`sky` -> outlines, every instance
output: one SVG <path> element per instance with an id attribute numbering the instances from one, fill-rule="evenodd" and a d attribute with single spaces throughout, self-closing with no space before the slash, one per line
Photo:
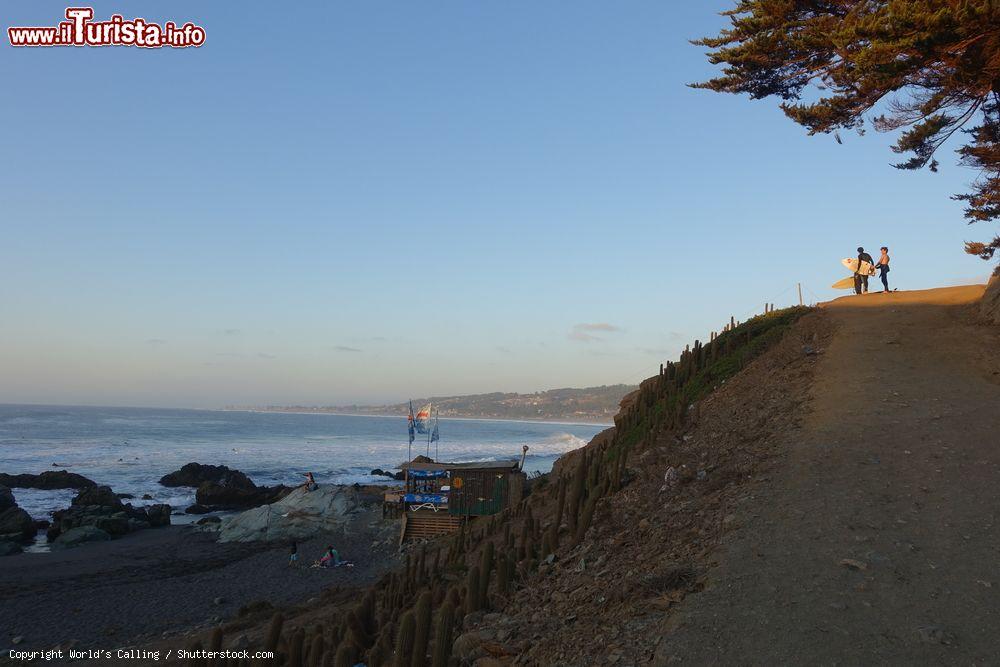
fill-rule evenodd
<path id="1" fill-rule="evenodd" d="M 938 174 L 895 171 L 890 135 L 810 137 L 769 102 L 688 88 L 715 71 L 691 39 L 718 32 L 730 0 L 689 3 L 650 1 L 365 2 L 227 3 L 95 0 L 95 16 L 197 23 L 206 29 L 207 43 L 198 49 L 77 48 L 13 49 L 4 37 L 0 52 L 2 152 L 0 163 L 0 402 L 195 407 L 232 405 L 383 403 L 425 396 L 638 382 L 729 319 L 796 302 L 799 281 L 808 303 L 842 295 L 828 287 L 846 274 L 839 261 L 859 246 L 892 248 L 892 286 L 911 289 L 985 281 L 991 267 L 963 252 L 963 241 L 985 237 L 988 230 L 967 227 L 951 194 L 964 191 L 974 174 L 955 165 L 949 146 Z M 4 27 L 57 25 L 67 5 L 46 0 L 7 0 L 0 15 Z"/>

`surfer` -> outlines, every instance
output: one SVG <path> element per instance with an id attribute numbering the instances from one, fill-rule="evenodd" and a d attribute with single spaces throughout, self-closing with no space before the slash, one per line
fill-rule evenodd
<path id="1" fill-rule="evenodd" d="M 887 278 L 887 274 L 890 270 L 889 266 L 890 258 L 888 254 L 888 248 L 884 246 L 880 248 L 881 252 L 881 256 L 876 266 L 880 273 L 880 279 L 884 287 L 883 293 L 889 293 L 889 288 Z"/>
<path id="2" fill-rule="evenodd" d="M 863 247 L 857 247 L 858 257 L 858 266 L 854 276 L 854 285 L 856 294 L 860 295 L 868 292 L 868 278 L 869 276 L 864 267 L 865 262 L 870 267 L 874 264 L 871 256 L 865 252 Z"/>

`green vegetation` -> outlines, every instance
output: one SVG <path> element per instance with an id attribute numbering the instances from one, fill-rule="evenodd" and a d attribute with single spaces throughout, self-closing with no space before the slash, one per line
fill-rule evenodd
<path id="1" fill-rule="evenodd" d="M 878 132 L 902 130 L 893 151 L 910 157 L 896 166 L 902 169 L 937 168 L 936 151 L 960 129 L 969 139 L 958 151 L 960 163 L 980 173 L 970 193 L 954 196 L 967 203 L 966 218 L 971 222 L 1000 219 L 1000 2 L 993 0 L 803 0 L 789 3 L 770 0 L 740 0 L 734 9 L 723 12 L 732 25 L 716 36 L 694 42 L 713 49 L 708 55 L 711 63 L 724 65 L 723 75 L 694 86 L 729 93 L 746 93 L 755 99 L 779 97 L 785 114 L 814 134 L 849 129 L 864 133 L 866 114 L 878 108 L 885 113 L 869 121 Z M 966 251 L 989 260 L 1000 247 L 1000 234 L 988 243 L 967 243 Z"/>

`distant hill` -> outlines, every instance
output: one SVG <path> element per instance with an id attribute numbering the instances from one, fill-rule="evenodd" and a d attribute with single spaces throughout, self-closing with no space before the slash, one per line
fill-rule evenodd
<path id="1" fill-rule="evenodd" d="M 432 402 L 441 418 L 483 418 L 521 420 L 548 420 L 611 423 L 618 410 L 618 404 L 624 396 L 638 387 L 621 384 L 578 389 L 563 388 L 527 394 L 498 392 L 474 395 L 422 398 L 413 400 L 414 410 Z M 307 406 L 231 406 L 226 409 L 238 409 L 274 412 L 354 414 L 404 416 L 408 411 L 408 402 L 389 405 Z"/>

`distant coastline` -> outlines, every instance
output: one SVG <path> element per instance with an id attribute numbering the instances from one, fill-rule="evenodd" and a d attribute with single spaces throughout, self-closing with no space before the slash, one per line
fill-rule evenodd
<path id="1" fill-rule="evenodd" d="M 601 426 L 610 427 L 614 425 L 612 421 L 605 422 L 601 421 L 583 420 L 536 419 L 528 418 L 505 418 L 481 416 L 452 416 L 440 416 L 441 421 L 463 421 L 515 423 L 522 422 L 557 425 L 578 426 Z M 226 407 L 215 409 L 208 409 L 208 411 L 219 412 L 233 412 L 308 415 L 376 418 L 392 418 L 405 419 L 405 414 L 356 413 L 312 410 L 313 411 L 299 411 L 278 409 Z"/>
<path id="2" fill-rule="evenodd" d="M 483 394 L 421 398 L 411 400 L 415 410 L 428 404 L 433 405 L 434 415 L 444 419 L 465 419 L 577 424 L 610 424 L 618 410 L 622 398 L 637 388 L 632 385 L 620 385 L 581 388 L 562 388 L 526 394 L 498 392 Z M 402 417 L 408 414 L 411 401 L 392 404 L 375 405 L 227 405 L 223 410 L 268 413 L 309 414 L 332 414 L 346 416 Z"/>

